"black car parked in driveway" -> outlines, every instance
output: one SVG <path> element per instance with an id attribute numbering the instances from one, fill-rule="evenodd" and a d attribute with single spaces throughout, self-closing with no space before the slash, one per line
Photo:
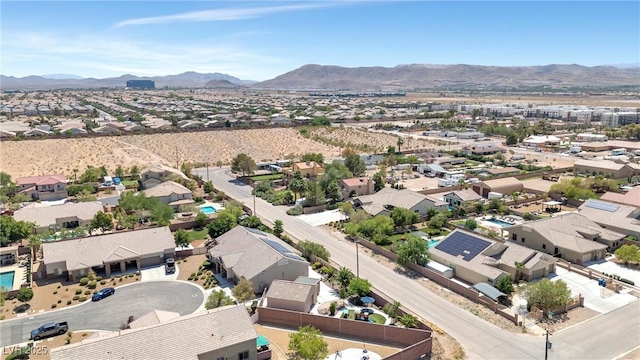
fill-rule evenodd
<path id="1" fill-rule="evenodd" d="M 115 289 L 113 288 L 104 288 L 95 293 L 92 297 L 92 301 L 98 301 L 102 299 L 111 295 L 115 294 Z"/>

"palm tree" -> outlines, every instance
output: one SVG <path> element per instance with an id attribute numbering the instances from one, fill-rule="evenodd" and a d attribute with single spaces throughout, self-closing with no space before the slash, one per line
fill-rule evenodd
<path id="1" fill-rule="evenodd" d="M 515 278 L 518 283 L 521 279 L 522 271 L 524 268 L 524 263 L 516 261 L 514 264 L 515 265 L 516 273 Z"/>
<path id="2" fill-rule="evenodd" d="M 31 234 L 28 238 L 30 248 L 31 248 L 33 256 L 33 260 L 37 260 L 39 248 L 42 242 L 42 238 L 41 235 L 37 234 Z"/>
<path id="3" fill-rule="evenodd" d="M 398 152 L 401 152 L 401 147 L 404 143 L 404 138 L 403 138 L 399 136 L 397 140 Z"/>
<path id="4" fill-rule="evenodd" d="M 72 171 L 74 174 L 74 182 L 78 183 L 77 182 L 77 174 L 79 171 L 79 169 L 75 168 L 73 168 Z"/>
<path id="5" fill-rule="evenodd" d="M 353 272 L 349 269 L 345 267 L 341 267 L 338 272 L 336 276 L 336 280 L 339 282 L 342 288 L 346 288 L 354 277 L 354 276 Z"/>

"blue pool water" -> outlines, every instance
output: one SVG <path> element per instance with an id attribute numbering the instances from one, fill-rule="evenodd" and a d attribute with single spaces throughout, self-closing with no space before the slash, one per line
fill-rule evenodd
<path id="1" fill-rule="evenodd" d="M 203 206 L 199 208 L 203 213 L 207 215 L 212 214 L 216 212 L 215 208 L 212 206 Z"/>
<path id="2" fill-rule="evenodd" d="M 428 245 L 429 248 L 431 248 L 435 246 L 439 243 L 440 240 L 435 240 L 431 239 L 433 240 L 429 240 Z"/>
<path id="3" fill-rule="evenodd" d="M 13 290 L 13 285 L 15 273 L 15 271 L 10 271 L 8 272 L 0 273 L 0 287 L 2 287 L 8 290 Z"/>
<path id="4" fill-rule="evenodd" d="M 513 224 L 501 220 L 495 219 L 490 219 L 486 221 L 488 221 L 501 226 L 502 227 L 513 226 Z"/>

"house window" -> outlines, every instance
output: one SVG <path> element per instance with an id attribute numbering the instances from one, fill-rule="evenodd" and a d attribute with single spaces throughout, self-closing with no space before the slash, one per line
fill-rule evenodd
<path id="1" fill-rule="evenodd" d="M 521 239 L 522 244 L 523 243 L 525 242 L 525 238 L 523 236 Z"/>
<path id="2" fill-rule="evenodd" d="M 512 235 L 512 239 L 513 241 L 517 241 L 517 234 L 513 233 Z"/>
<path id="3" fill-rule="evenodd" d="M 244 360 L 249 358 L 249 351 L 243 351 L 245 352 L 238 353 L 238 360 Z"/>

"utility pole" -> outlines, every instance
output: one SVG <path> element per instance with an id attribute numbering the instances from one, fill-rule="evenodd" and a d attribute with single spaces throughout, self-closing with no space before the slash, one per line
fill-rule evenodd
<path id="1" fill-rule="evenodd" d="M 256 211 L 256 196 L 254 193 L 253 201 L 254 199 L 253 204 L 253 216 L 257 216 Z"/>
<path id="2" fill-rule="evenodd" d="M 545 342 L 545 360 L 549 359 L 548 358 L 548 349 L 549 351 L 552 347 L 552 342 L 549 341 L 549 329 L 548 326 L 545 332 L 546 339 Z"/>
<path id="3" fill-rule="evenodd" d="M 355 241 L 356 249 L 356 262 L 357 260 L 356 269 L 356 277 L 359 278 L 359 253 L 358 248 L 359 240 L 356 239 Z"/>

